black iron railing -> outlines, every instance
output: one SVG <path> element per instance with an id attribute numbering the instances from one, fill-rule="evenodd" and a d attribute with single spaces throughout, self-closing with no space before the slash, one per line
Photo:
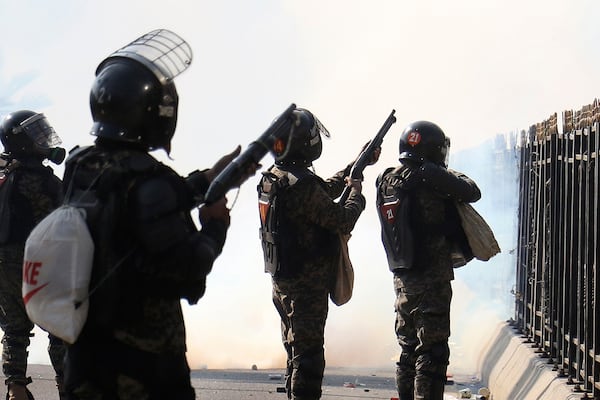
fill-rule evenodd
<path id="1" fill-rule="evenodd" d="M 531 127 L 521 138 L 520 152 L 519 207 L 514 326 L 559 375 L 577 391 L 590 398 L 600 398 L 600 304 L 598 297 L 600 290 L 600 272 L 598 264 L 599 242 L 599 168 L 597 160 L 599 152 L 600 134 L 600 104 L 597 100 L 577 112 L 565 111 L 562 116 L 562 129 L 559 129 L 556 113 L 545 121 Z"/>

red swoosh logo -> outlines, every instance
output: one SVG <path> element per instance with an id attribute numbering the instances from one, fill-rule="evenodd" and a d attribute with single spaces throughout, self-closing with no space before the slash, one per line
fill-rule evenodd
<path id="1" fill-rule="evenodd" d="M 24 296 L 23 297 L 24 304 L 26 305 L 31 298 L 38 292 L 49 284 L 50 283 L 46 283 L 34 289 L 29 292 Z"/>

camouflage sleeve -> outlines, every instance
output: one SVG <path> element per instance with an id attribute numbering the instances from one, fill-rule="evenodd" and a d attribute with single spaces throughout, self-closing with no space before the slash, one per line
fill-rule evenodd
<path id="1" fill-rule="evenodd" d="M 365 207 L 365 199 L 363 195 L 357 191 L 353 190 L 344 205 L 336 203 L 325 189 L 315 180 L 308 179 L 300 182 L 292 187 L 290 195 L 288 199 L 287 209 L 291 217 L 301 219 L 319 226 L 334 232 L 346 233 L 350 233 L 359 217 Z"/>
<path id="2" fill-rule="evenodd" d="M 326 187 L 330 197 L 334 199 L 340 196 L 343 191 L 346 184 L 344 178 L 350 174 L 350 171 L 353 164 L 352 163 L 347 165 L 344 169 L 339 171 L 331 177 L 325 180 Z"/>
<path id="3" fill-rule="evenodd" d="M 29 202 L 33 223 L 36 225 L 60 204 L 58 202 L 61 196 L 59 184 L 54 181 L 59 179 L 53 175 L 47 178 L 44 174 L 29 172 L 22 174 L 18 182 L 18 191 Z M 48 179 L 54 179 L 50 183 Z"/>

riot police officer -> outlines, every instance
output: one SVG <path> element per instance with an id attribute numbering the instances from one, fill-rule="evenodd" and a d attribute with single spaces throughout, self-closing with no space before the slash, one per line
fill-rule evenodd
<path id="1" fill-rule="evenodd" d="M 70 399 L 196 399 L 186 358 L 185 329 L 180 300 L 194 304 L 204 295 L 206 278 L 223 247 L 230 220 L 225 198 L 209 206 L 201 207 L 199 213 L 200 231 L 194 223 L 190 212 L 202 202 L 202 196 L 212 179 L 240 150 L 225 156 L 210 169 L 195 172 L 184 178 L 148 153 L 161 148 L 168 153 L 177 122 L 178 97 L 173 78 L 187 68 L 191 61 L 191 49 L 178 35 L 166 30 L 158 30 L 149 33 L 112 54 L 99 64 L 90 94 L 90 103 L 93 122 L 91 133 L 96 136 L 95 145 L 73 150 L 67 159 L 64 178 L 65 194 L 68 201 L 81 204 L 87 211 L 87 221 L 96 247 L 89 293 L 89 315 L 80 336 L 67 348 L 65 379 Z"/>
<path id="2" fill-rule="evenodd" d="M 395 331 L 402 351 L 397 363 L 396 380 L 400 400 L 426 399 L 431 400 L 442 400 L 450 352 L 448 342 L 450 331 L 450 306 L 452 294 L 451 281 L 454 277 L 453 267 L 462 265 L 472 258 L 455 206 L 455 202 L 475 202 L 482 196 L 475 182 L 463 174 L 447 168 L 447 159 L 450 142 L 440 127 L 430 121 L 417 121 L 407 126 L 401 134 L 399 144 L 400 166 L 387 168 L 377 179 L 377 203 L 382 231 L 382 240 L 387 256 L 389 267 L 393 274 L 396 297 L 395 308 L 396 314 Z M 456 265 L 454 259 L 464 260 Z"/>
<path id="3" fill-rule="evenodd" d="M 4 152 L 0 157 L 0 326 L 4 333 L 3 339 L 2 366 L 7 386 L 7 400 L 24 400 L 34 398 L 26 386 L 31 381 L 31 377 L 27 377 L 27 359 L 31 333 L 34 326 L 27 315 L 22 297 L 22 268 L 25 242 L 30 232 L 44 217 L 61 204 L 62 195 L 61 182 L 50 166 L 44 165 L 45 159 L 59 165 L 65 159 L 65 150 L 59 146 L 62 142 L 43 114 L 28 110 L 21 110 L 7 114 L 0 124 L 0 139 L 4 147 Z M 64 398 L 62 392 L 64 343 L 59 339 L 49 334 L 49 356 L 56 373 L 56 379 L 61 399 Z"/>
<path id="4" fill-rule="evenodd" d="M 365 201 L 360 180 L 347 180 L 352 164 L 325 181 L 312 171 L 312 162 L 321 156 L 322 148 L 321 135 L 329 136 L 328 132 L 316 117 L 307 109 L 296 109 L 293 113 L 293 120 L 289 135 L 276 139 L 274 147 L 275 163 L 264 173 L 258 188 L 262 246 L 266 272 L 271 273 L 273 303 L 281 318 L 281 331 L 283 344 L 287 354 L 286 386 L 288 398 L 293 399 L 312 400 L 321 398 L 321 387 L 325 365 L 324 348 L 324 331 L 328 310 L 328 297 L 333 285 L 340 248 L 339 233 L 350 233 L 365 206 Z M 335 202 L 347 184 L 353 187 L 344 205 Z"/>

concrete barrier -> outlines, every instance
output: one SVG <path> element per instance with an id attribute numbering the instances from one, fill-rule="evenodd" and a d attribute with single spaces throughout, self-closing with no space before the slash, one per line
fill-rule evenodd
<path id="1" fill-rule="evenodd" d="M 573 400 L 583 398 L 583 393 L 573 391 L 573 386 L 567 384 L 567 379 L 558 377 L 556 371 L 552 370 L 553 365 L 547 363 L 547 359 L 543 358 L 518 334 L 514 330 L 507 322 L 498 325 L 495 336 L 491 338 L 487 346 L 482 353 L 479 369 L 481 373 L 481 380 L 491 391 L 491 399 L 496 400 Z"/>

